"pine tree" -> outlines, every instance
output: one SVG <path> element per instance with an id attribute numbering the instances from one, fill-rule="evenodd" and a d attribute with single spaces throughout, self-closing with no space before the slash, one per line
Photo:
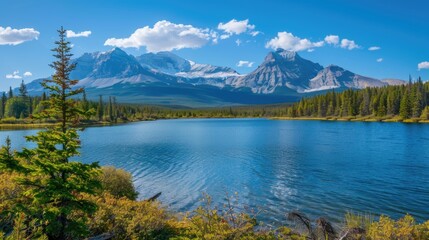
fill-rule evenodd
<path id="1" fill-rule="evenodd" d="M 74 69 L 75 65 L 70 63 L 71 53 L 70 43 L 65 38 L 66 31 L 62 27 L 59 31 L 59 40 L 55 42 L 56 47 L 52 50 L 56 59 L 50 66 L 56 71 L 51 80 L 46 80 L 42 83 L 43 87 L 49 91 L 49 108 L 36 117 L 43 118 L 56 119 L 58 123 L 53 127 L 37 133 L 37 135 L 27 137 L 27 141 L 36 142 L 36 148 L 25 148 L 20 152 L 13 154 L 0 154 L 0 170 L 13 170 L 22 173 L 18 183 L 26 187 L 25 198 L 31 200 L 30 204 L 24 205 L 15 211 L 22 211 L 42 229 L 42 233 L 50 239 L 72 239 L 83 238 L 87 233 L 87 227 L 85 223 L 86 216 L 96 211 L 96 205 L 82 198 L 82 194 L 94 194 L 100 184 L 97 179 L 99 168 L 98 163 L 86 164 L 69 160 L 79 154 L 80 143 L 76 125 L 80 119 L 81 110 L 76 107 L 76 103 L 73 97 L 84 90 L 72 88 L 78 81 L 69 79 L 70 72 Z M 7 144 L 0 152 L 7 153 L 11 143 Z M 17 160 L 11 162 L 12 157 Z"/>
<path id="2" fill-rule="evenodd" d="M 100 95 L 99 98 L 98 106 L 97 107 L 96 114 L 98 118 L 99 121 L 102 121 L 103 119 L 104 113 L 103 104 L 102 95 Z"/>
<path id="3" fill-rule="evenodd" d="M 83 91 L 82 107 L 84 111 L 88 111 L 89 109 L 89 103 L 87 99 L 86 91 Z"/>
<path id="4" fill-rule="evenodd" d="M 428 106 L 423 109 L 425 110 L 423 110 L 421 115 L 420 118 L 425 120 L 429 120 L 429 106 Z"/>
<path id="5" fill-rule="evenodd" d="M 411 115 L 410 96 L 409 89 L 405 89 L 404 95 L 402 97 L 400 104 L 399 115 L 404 119 L 406 119 L 410 117 Z"/>
<path id="6" fill-rule="evenodd" d="M 113 97 L 109 96 L 109 103 L 108 110 L 109 120 L 112 121 L 113 121 L 113 107 L 112 98 Z"/>
<path id="7" fill-rule="evenodd" d="M 23 79 L 19 88 L 20 97 L 26 98 L 28 95 L 27 89 L 25 84 Z"/>
<path id="8" fill-rule="evenodd" d="M 2 93 L 1 102 L 1 112 L 0 112 L 2 119 L 5 115 L 5 110 L 7 99 L 6 93 L 4 92 Z"/>
<path id="9" fill-rule="evenodd" d="M 13 91 L 11 85 L 8 93 L 8 99 L 14 98 L 13 97 Z"/>

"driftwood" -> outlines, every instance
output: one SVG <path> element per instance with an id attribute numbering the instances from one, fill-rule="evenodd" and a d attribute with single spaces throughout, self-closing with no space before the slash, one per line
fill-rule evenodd
<path id="1" fill-rule="evenodd" d="M 151 197 L 145 200 L 146 201 L 150 202 L 154 201 L 160 196 L 162 192 L 160 192 Z"/>

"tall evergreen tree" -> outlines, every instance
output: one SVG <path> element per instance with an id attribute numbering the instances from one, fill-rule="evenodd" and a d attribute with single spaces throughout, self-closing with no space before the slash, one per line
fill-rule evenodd
<path id="1" fill-rule="evenodd" d="M 4 92 L 2 93 L 1 102 L 1 112 L 0 112 L 2 119 L 5 115 L 5 110 L 7 99 L 6 93 Z"/>
<path id="2" fill-rule="evenodd" d="M 13 91 L 11 85 L 8 93 L 8 99 L 14 98 L 13 97 Z"/>
<path id="3" fill-rule="evenodd" d="M 19 88 L 20 97 L 26 98 L 28 95 L 27 89 L 25 84 L 23 79 Z"/>
<path id="4" fill-rule="evenodd" d="M 103 104 L 102 95 L 99 96 L 99 101 L 97 107 L 96 115 L 97 115 L 99 121 L 102 121 L 103 119 L 104 113 Z"/>
<path id="5" fill-rule="evenodd" d="M 62 27 L 59 31 L 59 40 L 55 42 L 56 47 L 52 50 L 56 59 L 50 66 L 56 71 L 51 80 L 46 80 L 42 83 L 43 87 L 49 91 L 49 108 L 43 111 L 37 118 L 56 119 L 58 123 L 53 127 L 37 133 L 37 135 L 27 137 L 27 141 L 36 142 L 36 148 L 26 148 L 12 155 L 4 154 L 0 155 L 0 163 L 1 169 L 12 170 L 22 173 L 18 183 L 26 187 L 25 198 L 31 200 L 31 204 L 24 205 L 15 211 L 22 211 L 34 221 L 43 231 L 39 234 L 44 234 L 50 239 L 79 239 L 84 237 L 88 231 L 85 222 L 86 216 L 96 211 L 96 204 L 82 199 L 82 194 L 93 194 L 100 185 L 97 179 L 99 167 L 97 163 L 87 164 L 69 160 L 79 154 L 80 143 L 76 125 L 80 118 L 81 110 L 76 107 L 76 102 L 72 97 L 82 92 L 82 89 L 74 89 L 73 87 L 78 81 L 69 79 L 69 74 L 76 66 L 70 63 L 71 53 L 70 43 L 65 39 L 66 31 Z M 3 147 L 2 152 L 7 152 L 10 143 Z"/>
<path id="6" fill-rule="evenodd" d="M 112 98 L 113 97 L 109 96 L 109 103 L 108 110 L 109 120 L 112 121 L 113 121 L 113 105 Z"/>
<path id="7" fill-rule="evenodd" d="M 404 94 L 402 97 L 400 104 L 399 115 L 404 119 L 406 119 L 410 117 L 411 115 L 411 102 L 409 88 L 405 89 Z"/>

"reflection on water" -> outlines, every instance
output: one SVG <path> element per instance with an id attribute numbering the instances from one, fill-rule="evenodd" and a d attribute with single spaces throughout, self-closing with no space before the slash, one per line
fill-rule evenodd
<path id="1" fill-rule="evenodd" d="M 192 120 L 167 120 L 136 123 L 118 126 L 89 128 L 82 132 L 81 137 L 83 143 L 82 154 L 78 160 L 88 162 L 98 161 L 102 164 L 124 168 L 132 173 L 141 198 L 146 198 L 162 190 L 161 201 L 175 210 L 191 210 L 198 206 L 202 191 L 210 194 L 216 203 L 224 203 L 226 193 L 238 192 L 241 204 L 264 210 L 259 217 L 268 222 L 278 223 L 285 220 L 285 213 L 292 210 L 300 210 L 314 217 L 323 215 L 335 220 L 341 219 L 346 211 L 358 211 L 376 214 L 384 213 L 396 218 L 408 212 L 420 220 L 429 219 L 429 187 L 429 125 L 414 124 L 305 121 L 273 121 L 261 119 L 196 119 Z M 0 131 L 1 141 L 9 134 L 15 147 L 29 146 L 24 141 L 23 136 L 31 134 L 36 130 Z"/>

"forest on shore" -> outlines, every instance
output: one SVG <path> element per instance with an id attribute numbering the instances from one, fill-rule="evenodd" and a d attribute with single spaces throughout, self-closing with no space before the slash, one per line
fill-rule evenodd
<path id="1" fill-rule="evenodd" d="M 271 105 L 237 106 L 197 109 L 185 108 L 173 108 L 165 106 L 119 103 L 113 96 L 99 96 L 99 101 L 89 101 L 84 91 L 76 97 L 77 104 L 86 113 L 81 119 L 82 124 L 98 124 L 121 123 L 131 121 L 186 118 L 257 118 L 294 119 L 340 120 L 363 121 L 389 121 L 412 122 L 429 122 L 429 82 L 423 82 L 420 78 L 414 82 L 410 80 L 406 85 L 390 86 L 357 90 L 350 89 L 340 92 L 335 91 L 335 89 L 329 91 L 324 94 L 302 99 L 296 103 L 275 104 Z M 49 108 L 49 94 L 44 93 L 40 96 L 29 96 L 24 83 L 22 83 L 15 97 L 11 88 L 8 93 L 3 92 L 0 102 L 0 125 L 5 124 L 53 123 L 53 119 L 36 119 L 32 117 Z"/>

